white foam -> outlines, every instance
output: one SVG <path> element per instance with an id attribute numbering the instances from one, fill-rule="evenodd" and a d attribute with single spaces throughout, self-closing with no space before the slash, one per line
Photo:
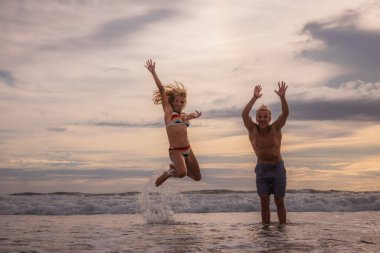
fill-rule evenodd
<path id="1" fill-rule="evenodd" d="M 157 177 L 157 173 L 153 173 L 153 174 L 148 180 L 144 187 L 142 192 L 139 196 L 140 213 L 145 221 L 145 222 L 150 223 L 170 223 L 174 221 L 174 213 L 172 209 L 172 205 L 176 205 L 177 209 L 182 211 L 189 207 L 189 201 L 184 195 L 170 187 L 167 182 L 158 187 L 156 187 L 154 183 Z"/>
<path id="2" fill-rule="evenodd" d="M 139 213 L 146 216 L 146 222 L 160 222 L 171 221 L 173 213 L 206 213 L 229 212 L 255 212 L 260 210 L 259 198 L 255 192 L 239 192 L 215 190 L 216 191 L 183 193 L 177 192 L 183 179 L 170 179 L 159 187 L 154 186 L 153 181 L 156 176 L 152 176 L 143 187 L 142 193 L 102 194 L 65 193 L 53 194 L 46 194 L 0 195 L 0 214 L 5 215 L 23 214 L 42 215 L 65 215 L 88 214 L 134 214 Z M 286 208 L 290 212 L 346 212 L 369 211 L 380 211 L 380 192 L 346 192 L 330 191 L 326 192 L 301 190 L 288 192 L 285 197 Z M 275 210 L 272 195 L 271 209 Z"/>

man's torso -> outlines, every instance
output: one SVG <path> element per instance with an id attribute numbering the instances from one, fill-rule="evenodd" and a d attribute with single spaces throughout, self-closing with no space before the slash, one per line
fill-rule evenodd
<path id="1" fill-rule="evenodd" d="M 281 152 L 280 153 L 282 135 L 281 130 L 277 130 L 273 124 L 266 129 L 260 129 L 256 123 L 253 127 L 249 132 L 249 137 L 252 146 L 257 157 L 258 162 L 265 163 L 277 163 L 282 161 Z"/>

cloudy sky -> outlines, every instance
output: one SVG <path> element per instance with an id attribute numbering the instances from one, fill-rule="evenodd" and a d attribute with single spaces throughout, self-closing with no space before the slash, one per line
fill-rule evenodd
<path id="1" fill-rule="evenodd" d="M 168 145 L 161 107 L 153 104 L 151 98 L 155 84 L 143 64 L 151 57 L 156 63 L 157 72 L 163 83 L 181 81 L 189 91 L 186 111 L 202 110 L 203 115 L 188 128 L 192 147 L 200 162 L 203 176 L 202 182 L 194 182 L 189 179 L 171 180 L 168 184 L 181 184 L 182 190 L 212 189 L 255 190 L 253 167 L 256 161 L 240 116 L 241 111 L 251 97 L 255 84 L 262 84 L 264 94 L 253 108 L 266 103 L 271 109 L 275 119 L 280 112 L 279 99 L 273 90 L 277 88 L 277 82 L 283 80 L 289 85 L 287 96 L 291 112 L 283 131 L 282 151 L 288 174 L 288 189 L 301 189 L 306 188 L 363 191 L 380 190 L 380 24 L 380 4 L 376 1 L 353 0 L 283 1 L 162 0 L 156 1 L 133 0 L 125 1 L 78 0 L 74 1 L 44 1 L 0 0 L 0 193 L 73 191 L 88 192 L 113 192 L 140 191 L 153 173 L 160 173 L 167 168 L 169 161 L 167 151 Z"/>

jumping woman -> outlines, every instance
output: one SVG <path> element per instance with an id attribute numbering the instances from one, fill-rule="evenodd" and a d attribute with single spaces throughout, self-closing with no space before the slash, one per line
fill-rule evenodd
<path id="1" fill-rule="evenodd" d="M 152 75 L 156 84 L 158 89 L 153 93 L 153 100 L 155 104 L 162 104 L 164 113 L 164 118 L 169 144 L 169 156 L 172 162 L 169 166 L 169 170 L 164 172 L 163 174 L 156 179 L 155 185 L 159 186 L 170 177 L 181 178 L 188 176 L 194 180 L 197 181 L 201 180 L 201 175 L 199 165 L 190 145 L 187 132 L 187 128 L 189 127 L 189 121 L 200 117 L 202 113 L 197 111 L 193 113 L 187 114 L 183 112 L 186 102 L 187 92 L 183 84 L 176 82 L 173 84 L 163 85 L 156 74 L 155 67 L 155 63 L 150 59 L 147 61 L 145 66 Z"/>

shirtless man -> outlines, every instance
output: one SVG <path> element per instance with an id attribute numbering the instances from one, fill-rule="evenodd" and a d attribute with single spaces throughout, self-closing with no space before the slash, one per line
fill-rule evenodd
<path id="1" fill-rule="evenodd" d="M 247 128 L 250 141 L 257 158 L 257 163 L 255 169 L 257 191 L 261 201 L 261 211 L 262 221 L 265 225 L 270 223 L 270 195 L 274 193 L 274 199 L 277 209 L 278 218 L 281 225 L 286 223 L 286 212 L 284 200 L 286 185 L 286 172 L 280 151 L 282 135 L 281 130 L 284 125 L 289 114 L 289 110 L 285 95 L 287 88 L 285 82 L 278 82 L 278 91 L 274 91 L 280 98 L 281 102 L 282 112 L 275 122 L 270 125 L 271 117 L 271 111 L 264 105 L 259 108 L 256 112 L 256 121 L 255 123 L 249 115 L 256 100 L 262 96 L 261 91 L 262 89 L 260 85 L 255 86 L 254 92 L 253 96 L 241 113 L 246 128 Z"/>

